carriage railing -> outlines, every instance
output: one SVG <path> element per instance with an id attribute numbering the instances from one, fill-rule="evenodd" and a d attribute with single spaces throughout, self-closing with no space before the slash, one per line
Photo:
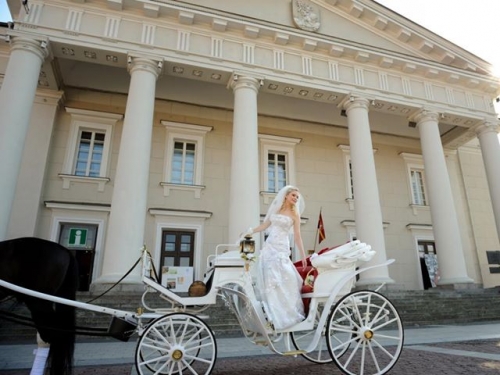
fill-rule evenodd
<path id="1" fill-rule="evenodd" d="M 234 249 L 233 251 L 238 249 L 240 245 L 238 244 L 221 244 L 217 245 L 215 250 L 215 254 L 210 254 L 207 258 L 207 262 L 206 266 L 207 272 L 208 272 L 215 267 L 215 260 L 217 259 L 220 261 L 225 255 L 223 254 L 228 254 L 230 253 L 228 249 Z M 241 266 L 245 262 L 241 259 Z M 234 260 L 236 258 L 232 257 L 230 259 Z"/>
<path id="2" fill-rule="evenodd" d="M 142 280 L 146 287 L 142 300 L 144 307 L 151 311 L 158 312 L 185 312 L 198 313 L 203 311 L 211 305 L 215 304 L 218 291 L 217 286 L 221 283 L 233 283 L 242 284 L 241 272 L 244 266 L 244 262 L 239 256 L 225 258 L 221 248 L 237 248 L 238 244 L 221 244 L 216 246 L 216 253 L 207 257 L 207 270 L 205 274 L 207 277 L 220 277 L 216 280 L 211 280 L 212 287 L 207 292 L 204 296 L 183 296 L 176 293 L 161 285 L 157 279 L 152 276 L 155 275 L 152 256 L 145 248 L 143 248 L 142 259 Z M 154 291 L 159 293 L 161 298 L 169 303 L 169 307 L 157 308 L 153 308 L 146 303 L 146 295 Z M 214 276 L 214 271 L 219 264 L 225 271 L 224 273 L 225 277 L 221 277 L 220 273 Z"/>

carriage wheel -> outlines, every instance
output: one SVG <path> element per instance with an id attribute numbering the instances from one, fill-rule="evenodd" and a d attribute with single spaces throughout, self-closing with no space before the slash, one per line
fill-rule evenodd
<path id="1" fill-rule="evenodd" d="M 342 298 L 336 305 L 327 321 L 327 343 L 330 354 L 337 365 L 344 373 L 349 375 L 360 374 L 366 375 L 373 374 L 385 374 L 395 365 L 402 351 L 404 338 L 403 326 L 397 310 L 387 298 L 377 292 L 369 291 L 356 291 Z"/>
<path id="2" fill-rule="evenodd" d="M 198 317 L 184 313 L 174 313 L 159 318 L 150 323 L 138 341 L 135 356 L 135 362 L 138 373 L 142 375 L 159 374 L 190 374 L 195 375 L 210 374 L 216 361 L 217 350 L 215 338 L 210 328 Z"/>
<path id="3" fill-rule="evenodd" d="M 323 364 L 332 362 L 332 358 L 328 350 L 325 338 L 325 332 L 326 330 L 324 326 L 322 330 L 321 336 L 316 347 L 310 352 L 301 354 L 301 356 L 310 361 L 319 364 Z M 294 346 L 297 350 L 304 350 L 308 348 L 313 339 L 316 332 L 321 313 L 318 309 L 315 317 L 314 328 L 309 331 L 303 331 L 291 332 L 291 336 L 292 342 Z"/>

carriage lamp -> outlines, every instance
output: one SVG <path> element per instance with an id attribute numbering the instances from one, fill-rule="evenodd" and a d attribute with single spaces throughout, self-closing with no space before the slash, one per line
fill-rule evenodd
<path id="1" fill-rule="evenodd" d="M 246 235 L 243 240 L 240 241 L 240 253 L 243 257 L 243 255 L 247 256 L 249 254 L 253 254 L 255 251 L 255 242 L 252 237 L 251 235 Z"/>
<path id="2" fill-rule="evenodd" d="M 245 235 L 244 239 L 240 241 L 240 255 L 245 261 L 245 271 L 248 272 L 250 267 L 250 262 L 251 262 L 255 261 L 255 242 L 250 234 L 246 234 L 248 235 Z"/>

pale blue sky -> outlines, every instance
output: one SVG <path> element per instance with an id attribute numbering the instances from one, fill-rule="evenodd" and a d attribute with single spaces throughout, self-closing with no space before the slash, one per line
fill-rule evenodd
<path id="1" fill-rule="evenodd" d="M 395 11 L 417 23 L 493 64 L 498 75 L 500 75 L 500 31 L 497 25 L 500 18 L 500 0 L 478 0 L 474 1 L 466 0 L 376 0 L 381 4 Z M 0 21 L 6 22 L 11 20 L 7 5 L 5 0 L 0 0 Z"/>

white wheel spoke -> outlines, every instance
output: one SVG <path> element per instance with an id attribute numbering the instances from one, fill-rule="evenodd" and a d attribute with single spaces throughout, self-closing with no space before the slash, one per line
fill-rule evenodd
<path id="1" fill-rule="evenodd" d="M 150 323 L 140 338 L 136 350 L 136 367 L 140 375 L 210 375 L 216 359 L 216 343 L 212 332 L 202 320 L 195 316 L 184 313 L 172 313 Z"/>
<path id="2" fill-rule="evenodd" d="M 349 375 L 382 375 L 386 373 L 394 366 L 402 351 L 404 334 L 402 323 L 396 309 L 387 298 L 377 292 L 369 291 L 353 292 L 339 300 L 328 318 L 326 339 L 329 351 L 338 367 L 345 373 Z"/>

